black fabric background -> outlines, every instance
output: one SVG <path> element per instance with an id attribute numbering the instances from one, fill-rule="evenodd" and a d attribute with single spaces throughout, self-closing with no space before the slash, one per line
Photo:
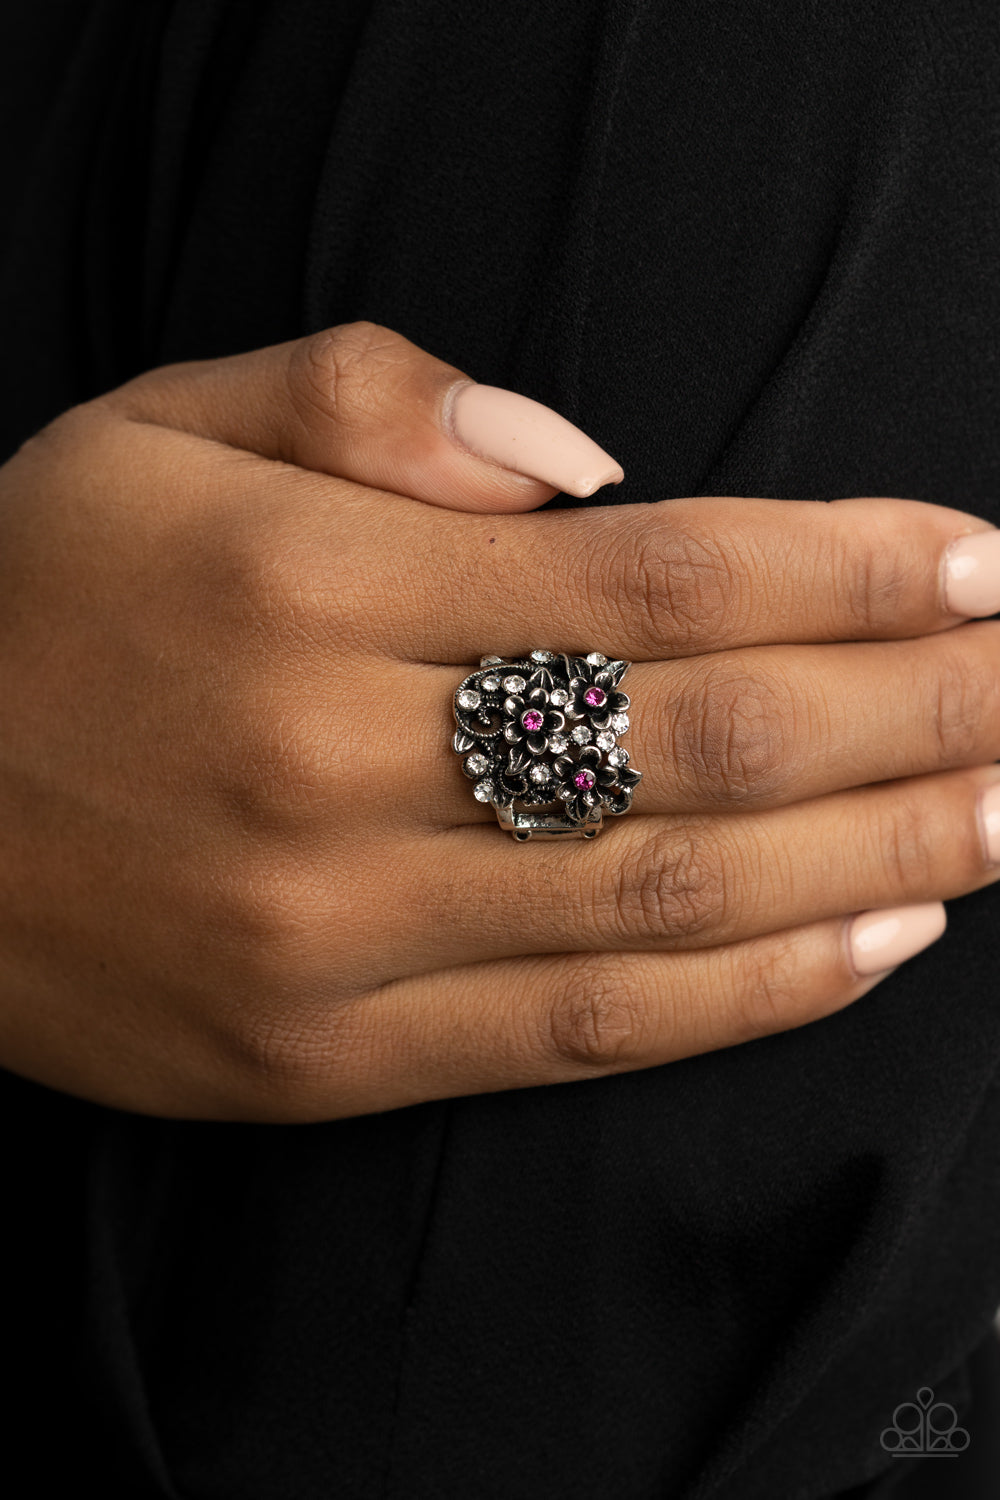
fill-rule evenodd
<path id="1" fill-rule="evenodd" d="M 68 1493 L 87 1477 L 113 1498 L 444 1500 L 815 1500 L 836 1495 L 996 1495 L 1000 1468 L 994 1344 L 984 1343 L 1000 1293 L 1000 929 L 996 888 L 950 904 L 948 935 L 853 1008 L 795 1033 L 634 1075 L 425 1105 L 365 1119 L 292 1129 L 163 1122 L 109 1112 L 4 1076 L 4 1355 L 18 1389 L 2 1415 L 4 1458 L 29 1462 L 31 1496 Z M 40 0 L 9 18 L 0 68 L 0 165 L 4 186 L 1 453 L 65 407 L 155 363 L 240 350 L 358 317 L 380 320 L 473 376 L 546 400 L 607 446 L 627 470 L 613 501 L 723 492 L 821 500 L 852 493 L 913 495 L 1000 518 L 1000 21 L 994 0 L 589 0 L 472 6 L 465 0 L 89 0 Z M 971 1383 L 980 1388 L 968 1460 L 891 1461 L 878 1442 L 896 1406 L 927 1384 L 966 1413 Z"/>

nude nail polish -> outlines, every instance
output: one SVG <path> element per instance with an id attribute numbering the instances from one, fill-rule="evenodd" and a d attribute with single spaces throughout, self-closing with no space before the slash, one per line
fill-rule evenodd
<path id="1" fill-rule="evenodd" d="M 993 865 L 1000 865 L 1000 782 L 986 788 L 980 795 L 979 814 L 988 861 Z"/>
<path id="2" fill-rule="evenodd" d="M 946 600 L 948 609 L 955 615 L 972 618 L 989 616 L 1000 611 L 1000 530 L 992 530 L 959 537 L 946 551 Z"/>
<path id="3" fill-rule="evenodd" d="M 893 968 L 927 947 L 943 935 L 947 921 L 944 903 L 933 902 L 886 909 L 878 909 L 862 913 L 853 918 L 848 938 L 853 966 L 859 977 Z"/>
<path id="4" fill-rule="evenodd" d="M 453 439 L 461 446 L 512 471 L 534 478 L 576 497 L 587 497 L 609 482 L 617 484 L 625 477 L 622 467 L 582 431 L 547 406 L 513 391 L 475 383 L 457 386 L 446 405 L 445 425 Z"/>

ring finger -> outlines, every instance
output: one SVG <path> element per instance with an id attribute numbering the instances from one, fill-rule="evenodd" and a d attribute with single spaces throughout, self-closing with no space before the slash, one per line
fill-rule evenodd
<path id="1" fill-rule="evenodd" d="M 774 807 L 877 781 L 891 780 L 1000 759 L 1000 622 L 972 622 L 949 632 L 912 640 L 821 645 L 755 647 L 662 663 L 636 663 L 621 684 L 631 697 L 630 730 L 622 742 L 643 778 L 635 792 L 634 811 L 642 815 Z M 449 705 L 464 673 L 461 668 L 399 666 L 391 670 L 398 687 L 391 701 L 412 704 L 406 738 L 394 732 L 372 736 L 372 752 L 387 759 L 378 769 L 379 784 L 392 787 L 395 803 L 413 808 L 424 827 L 494 821 L 492 806 L 475 801 L 458 756 L 448 751 Z"/>

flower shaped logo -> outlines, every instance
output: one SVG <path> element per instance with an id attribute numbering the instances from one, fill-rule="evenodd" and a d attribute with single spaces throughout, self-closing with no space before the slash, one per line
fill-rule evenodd
<path id="1" fill-rule="evenodd" d="M 522 693 L 509 695 L 504 704 L 506 719 L 504 736 L 508 744 L 519 749 L 526 749 L 533 756 L 541 756 L 551 745 L 553 738 L 557 743 L 566 725 L 566 716 L 552 700 L 552 692 L 558 695 L 559 691 L 553 684 L 551 674 L 543 670 L 534 674 Z"/>

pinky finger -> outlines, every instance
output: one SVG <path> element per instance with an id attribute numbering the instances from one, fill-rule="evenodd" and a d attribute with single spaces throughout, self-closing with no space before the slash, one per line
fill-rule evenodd
<path id="1" fill-rule="evenodd" d="M 944 905 L 935 902 L 820 922 L 710 949 L 661 954 L 608 952 L 520 958 L 471 964 L 396 981 L 337 1010 L 325 1065 L 311 1070 L 311 1097 L 295 1115 L 301 1119 L 327 1119 L 388 1110 L 432 1099 L 570 1081 L 650 1067 L 800 1026 L 839 1010 L 863 996 L 899 964 L 943 935 L 946 922 Z"/>

